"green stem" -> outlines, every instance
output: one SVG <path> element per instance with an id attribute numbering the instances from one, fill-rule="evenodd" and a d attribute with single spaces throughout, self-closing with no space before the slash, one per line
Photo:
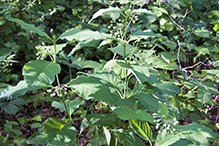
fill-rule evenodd
<path id="1" fill-rule="evenodd" d="M 127 37 L 126 39 L 127 29 L 127 22 L 128 14 L 125 19 L 125 27 L 124 38 L 123 43 L 124 51 L 124 55 L 125 63 L 128 64 L 126 54 L 126 44 L 127 42 L 126 41 Z M 126 68 L 125 73 L 126 75 L 125 76 L 124 91 L 123 99 L 124 97 L 124 100 L 126 96 L 126 92 L 127 80 L 127 76 L 128 72 Z"/>
<path id="2" fill-rule="evenodd" d="M 70 116 L 67 106 L 65 102 L 65 99 L 62 93 L 61 88 L 60 82 L 59 79 L 58 74 L 56 74 L 56 78 L 58 86 L 58 90 L 59 94 L 63 101 L 65 108 L 66 111 L 69 119 L 69 122 L 72 124 L 71 114 Z M 54 45 L 54 63 L 56 63 L 56 41 L 53 41 Z"/>

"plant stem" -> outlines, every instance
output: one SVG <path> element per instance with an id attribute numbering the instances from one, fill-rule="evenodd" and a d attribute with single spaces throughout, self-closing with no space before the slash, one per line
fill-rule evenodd
<path id="1" fill-rule="evenodd" d="M 58 86 L 58 90 L 59 94 L 63 101 L 65 108 L 66 111 L 69 119 L 69 122 L 72 124 L 71 114 L 70 116 L 67 106 L 65 102 L 65 99 L 62 93 L 61 88 L 60 82 L 59 79 L 58 74 L 56 74 L 56 78 Z M 56 41 L 53 41 L 54 45 L 54 63 L 56 63 Z"/>

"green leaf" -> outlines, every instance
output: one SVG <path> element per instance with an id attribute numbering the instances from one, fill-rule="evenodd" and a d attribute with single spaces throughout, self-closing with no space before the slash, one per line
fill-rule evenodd
<path id="1" fill-rule="evenodd" d="M 131 97 L 128 97 L 130 98 L 121 99 L 117 102 L 116 102 L 115 106 L 118 107 L 122 105 L 127 106 L 130 108 L 133 108 L 135 104 L 135 98 Z"/>
<path id="2" fill-rule="evenodd" d="M 29 24 L 26 23 L 21 20 L 10 17 L 5 17 L 10 21 L 12 21 L 18 23 L 23 27 L 28 30 L 33 31 L 31 32 L 36 33 L 40 35 L 40 36 L 44 36 L 48 38 L 48 39 L 52 39 L 44 32 L 43 32 L 39 29 L 33 25 Z"/>
<path id="3" fill-rule="evenodd" d="M 149 114 L 146 112 L 142 110 L 133 110 L 126 106 L 123 105 L 118 107 L 113 111 L 120 119 L 125 120 L 135 119 L 143 121 L 147 121 L 151 123 L 153 123 L 153 117 Z"/>
<path id="4" fill-rule="evenodd" d="M 96 18 L 100 16 L 106 15 L 110 15 L 111 19 L 115 22 L 119 17 L 122 12 L 122 10 L 120 8 L 116 7 L 111 7 L 107 8 L 98 10 L 95 14 L 94 13 L 92 19 L 87 23 L 89 23 Z"/>
<path id="5" fill-rule="evenodd" d="M 186 138 L 190 140 L 195 144 L 201 146 L 210 146 L 210 141 L 209 143 L 208 138 L 215 138 L 219 135 L 216 133 L 211 129 L 202 125 L 196 124 L 198 123 L 193 122 L 192 124 L 182 125 L 178 125 L 174 127 L 176 129 L 177 133 L 177 135 L 181 138 Z"/>
<path id="6" fill-rule="evenodd" d="M 30 87 L 30 85 L 38 86 L 42 83 L 48 85 L 52 84 L 53 83 L 55 79 L 55 75 L 60 73 L 61 69 L 60 65 L 56 63 L 43 60 L 32 60 L 25 64 L 23 68 L 23 74 L 27 83 Z"/>
<path id="7" fill-rule="evenodd" d="M 82 100 L 77 100 L 79 99 L 70 100 L 69 99 L 65 100 L 65 101 L 69 114 L 71 115 L 75 110 L 79 108 L 80 105 L 84 104 L 84 101 Z M 63 102 L 61 102 L 53 101 L 52 103 L 52 107 L 59 108 L 61 112 L 66 111 L 65 107 Z"/>
<path id="8" fill-rule="evenodd" d="M 142 8 L 138 9 L 135 9 L 131 11 L 132 13 L 143 14 L 141 13 L 151 15 L 157 18 L 158 18 L 156 14 L 151 11 L 146 9 L 140 9 Z"/>
<path id="9" fill-rule="evenodd" d="M 17 98 L 9 103 L 12 103 L 10 104 L 21 105 L 27 105 L 28 104 L 27 101 L 22 98 Z"/>
<path id="10" fill-rule="evenodd" d="M 94 31 L 87 29 L 83 30 L 72 28 L 73 29 L 68 30 L 59 36 L 60 39 L 68 39 L 66 40 L 71 41 L 75 39 L 75 40 L 82 41 L 90 39 L 93 40 L 103 40 L 108 38 L 112 38 L 113 39 L 109 34 L 103 33 L 99 33 L 98 31 Z"/>
<path id="11" fill-rule="evenodd" d="M 178 135 L 176 135 L 170 134 L 168 131 L 167 135 L 164 131 L 160 136 L 157 141 L 156 146 L 167 146 L 171 145 L 180 140 L 180 136 Z"/>
<path id="12" fill-rule="evenodd" d="M 77 51 L 86 46 L 87 47 L 93 47 L 97 46 L 97 44 L 103 39 L 95 39 L 91 38 L 93 39 L 89 39 L 82 41 L 80 41 L 72 50 L 68 55 L 68 57 L 72 56 L 75 52 L 76 51 Z"/>
<path id="13" fill-rule="evenodd" d="M 159 110 L 162 115 L 165 115 L 165 118 L 168 118 L 169 114 L 169 112 L 167 106 L 168 105 L 165 105 L 161 102 L 159 102 Z"/>
<path id="14" fill-rule="evenodd" d="M 172 82 L 159 82 L 161 83 L 157 83 L 156 86 L 164 93 L 162 94 L 166 94 L 174 96 L 180 93 L 181 91 L 179 87 Z"/>
<path id="15" fill-rule="evenodd" d="M 198 90 L 198 97 L 201 101 L 202 104 L 204 104 L 211 100 L 211 93 L 210 93 L 208 89 L 207 91 L 207 89 L 203 87 L 199 87 Z"/>
<path id="16" fill-rule="evenodd" d="M 5 111 L 7 113 L 15 115 L 18 110 L 18 107 L 13 104 L 3 104 L 5 105 L 1 106 L 1 109 Z"/>
<path id="17" fill-rule="evenodd" d="M 41 85 L 37 87 L 33 86 L 28 86 L 26 82 L 27 81 L 22 80 L 24 81 L 21 80 L 16 86 L 12 86 L 10 85 L 6 87 L 6 88 L 2 90 L 0 96 L 0 100 L 8 99 L 7 100 L 10 98 L 15 98 L 19 96 L 20 95 L 24 95 L 27 91 L 32 90 L 36 90 L 40 88 L 43 88 L 52 87 L 50 86 Z"/>
<path id="18" fill-rule="evenodd" d="M 159 107 L 158 102 L 158 100 L 154 98 L 151 94 L 147 93 L 142 93 L 144 92 L 137 94 L 133 95 L 137 100 L 138 98 L 138 100 L 146 109 L 147 110 L 154 112 L 158 111 Z"/>
<path id="19" fill-rule="evenodd" d="M 124 61 L 122 60 L 111 60 L 109 61 L 104 65 L 104 69 L 106 69 L 106 71 L 110 71 L 112 70 L 119 78 L 123 78 L 131 74 L 131 72 L 129 69 L 127 73 L 127 67 L 120 67 L 122 66 L 118 64 L 122 62 L 124 65 Z M 128 66 L 127 64 L 128 68 L 131 68 Z"/>
<path id="20" fill-rule="evenodd" d="M 120 142 L 125 146 L 145 146 L 143 142 L 142 142 L 140 138 L 139 138 L 131 132 L 128 132 L 124 130 L 120 129 L 120 130 L 115 131 L 115 135 L 118 137 L 119 141 Z"/>
<path id="21" fill-rule="evenodd" d="M 204 86 L 206 90 L 209 90 L 207 91 L 214 94 L 218 94 L 218 92 L 217 88 L 216 88 L 214 83 L 210 81 L 205 82 L 203 84 L 203 88 Z"/>
<path id="22" fill-rule="evenodd" d="M 80 133 L 86 128 L 94 125 L 101 126 L 107 126 L 114 125 L 114 122 L 118 121 L 117 120 L 115 115 L 111 114 L 102 114 L 104 115 L 98 114 L 88 114 L 90 115 L 86 115 L 83 119 L 81 123 L 81 128 Z"/>
<path id="23" fill-rule="evenodd" d="M 145 39 L 146 40 L 151 37 L 156 37 L 161 38 L 165 40 L 168 40 L 168 38 L 160 34 L 152 32 L 151 30 L 147 30 L 145 31 L 138 31 L 133 33 L 130 38 L 129 41 L 136 40 Z"/>
<path id="24" fill-rule="evenodd" d="M 67 83 L 67 86 L 72 88 L 75 89 L 78 94 L 83 98 L 87 100 L 90 100 L 88 99 L 93 98 L 99 101 L 103 101 L 107 102 L 114 103 L 119 100 L 118 98 L 111 93 L 108 87 L 104 86 L 105 85 L 98 80 L 98 79 L 93 77 L 79 76 L 78 78 L 74 79 Z"/>
<path id="25" fill-rule="evenodd" d="M 100 72 L 102 73 L 97 72 L 96 73 L 88 74 L 85 75 L 91 76 L 97 78 L 99 78 L 102 83 L 108 86 L 115 88 L 119 90 L 119 87 L 118 86 L 123 84 L 121 80 L 115 75 L 111 73 L 107 72 Z"/>
<path id="26" fill-rule="evenodd" d="M 210 31 L 209 31 L 206 29 L 198 29 L 194 31 L 194 34 L 200 37 L 207 38 L 211 38 L 211 36 Z"/>
<path id="27" fill-rule="evenodd" d="M 136 133 L 142 138 L 149 141 L 152 146 L 152 138 L 153 132 L 148 123 L 146 122 L 141 121 L 137 120 L 130 119 L 132 120 L 130 120 L 130 125 L 131 127 L 134 131 Z"/>
<path id="28" fill-rule="evenodd" d="M 141 83 L 145 82 L 146 80 L 147 82 L 147 78 L 151 76 L 150 75 L 148 67 L 144 66 L 135 65 L 131 65 L 133 69 L 133 73 L 137 80 Z"/>
<path id="29" fill-rule="evenodd" d="M 0 95 L 0 99 L 7 99 L 7 100 L 11 97 L 15 98 L 19 96 L 20 95 L 24 95 L 29 89 L 28 85 L 27 85 L 26 81 L 21 81 L 15 86 L 10 86 L 12 85 L 6 86 L 8 87 L 2 90 Z"/>
<path id="30" fill-rule="evenodd" d="M 75 140 L 77 133 L 76 129 L 72 126 L 59 119 L 51 118 L 50 118 L 46 120 L 44 124 L 44 129 L 43 127 L 45 137 L 49 143 L 49 144 L 54 145 L 65 145 L 70 143 Z"/>
<path id="31" fill-rule="evenodd" d="M 7 57 L 8 56 L 12 53 L 11 49 L 5 48 L 0 48 L 0 61 L 5 61 L 5 60 Z"/>
<path id="32" fill-rule="evenodd" d="M 46 138 L 42 135 L 39 135 L 33 138 L 32 137 L 28 138 L 26 142 L 27 144 L 40 145 L 46 145 L 47 143 L 47 142 Z"/>
<path id="33" fill-rule="evenodd" d="M 110 50 L 114 52 L 115 52 L 123 57 L 125 57 L 124 50 L 124 46 L 121 44 L 117 45 L 118 46 L 111 48 L 107 48 Z M 137 48 L 129 44 L 126 44 L 126 50 L 125 54 L 126 52 L 126 57 L 130 55 L 133 51 L 137 49 Z"/>

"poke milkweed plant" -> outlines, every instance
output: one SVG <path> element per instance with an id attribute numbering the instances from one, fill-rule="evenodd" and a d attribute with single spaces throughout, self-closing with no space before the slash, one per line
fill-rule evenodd
<path id="1" fill-rule="evenodd" d="M 163 54 L 162 58 L 156 55 L 154 49 L 149 50 L 141 49 L 141 44 L 146 44 L 148 38 L 152 38 L 156 43 L 171 42 L 168 38 L 150 29 L 143 31 L 135 31 L 129 27 L 137 16 L 147 15 L 154 20 L 159 20 L 159 16 L 147 9 L 143 8 L 146 3 L 145 1 L 140 8 L 129 7 L 112 7 L 101 9 L 95 13 L 89 23 L 92 24 L 98 16 L 110 16 L 113 24 L 109 27 L 114 29 L 109 33 L 94 31 L 87 29 L 83 30 L 73 28 L 56 37 L 52 32 L 52 38 L 46 33 L 35 27 L 20 20 L 8 16 L 7 19 L 13 22 L 19 23 L 22 27 L 50 40 L 54 44 L 51 46 L 38 46 L 38 55 L 40 55 L 38 60 L 32 60 L 25 64 L 22 70 L 24 80 L 20 81 L 16 86 L 9 86 L 1 91 L 0 100 L 16 99 L 20 95 L 24 95 L 27 91 L 31 90 L 51 88 L 55 88 L 57 95 L 62 99 L 62 103 L 54 101 L 51 105 L 67 113 L 66 118 L 63 119 L 49 118 L 45 121 L 42 134 L 35 139 L 28 141 L 28 143 L 51 145 L 79 145 L 78 138 L 85 128 L 91 127 L 89 132 L 91 136 L 90 145 L 101 145 L 106 144 L 116 146 L 123 144 L 124 146 L 135 145 L 142 146 L 146 144 L 162 146 L 171 145 L 185 145 L 189 144 L 200 145 L 210 145 L 209 138 L 216 139 L 217 135 L 209 128 L 195 122 L 185 125 L 178 125 L 178 121 L 182 118 L 178 97 L 182 94 L 177 82 L 175 81 L 162 80 L 157 68 L 175 71 L 181 71 L 181 67 L 175 62 L 166 60 Z M 72 67 L 76 64 L 82 65 L 88 63 L 93 69 L 91 73 L 80 72 L 77 77 L 61 85 L 58 74 L 60 74 L 61 68 L 58 57 L 65 46 L 74 39 L 79 42 L 68 55 L 63 55 L 68 66 Z M 116 44 L 107 49 L 113 52 L 114 54 L 112 59 L 103 64 L 92 61 L 84 61 L 76 60 L 72 55 L 78 50 L 85 46 L 92 47 L 99 45 L 98 48 L 107 46 L 110 44 Z M 73 121 L 71 117 L 73 113 L 79 106 L 84 104 L 85 100 L 98 101 L 100 106 L 105 106 L 106 112 L 99 114 L 87 114 L 82 121 L 79 135 L 77 138 L 77 133 L 76 128 L 72 126 Z M 74 99 L 74 100 L 65 99 L 65 89 L 70 89 L 78 94 L 83 100 Z M 51 84 L 56 80 L 57 84 L 56 88 Z M 44 60 L 48 55 L 51 61 Z M 66 43 L 58 44 L 59 40 Z M 202 88 L 207 90 L 207 86 Z M 203 104 L 208 101 L 202 101 Z M 122 2 L 120 4 L 128 4 Z"/>

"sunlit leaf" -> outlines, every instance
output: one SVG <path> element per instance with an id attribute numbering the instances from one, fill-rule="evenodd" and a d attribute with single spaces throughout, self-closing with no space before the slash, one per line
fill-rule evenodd
<path id="1" fill-rule="evenodd" d="M 32 60 L 25 64 L 23 68 L 23 74 L 26 81 L 28 85 L 33 85 L 38 86 L 42 83 L 49 85 L 53 83 L 55 79 L 55 75 L 60 73 L 61 69 L 60 65 L 56 63 L 43 60 Z"/>
<path id="2" fill-rule="evenodd" d="M 75 89 L 78 94 L 82 97 L 87 100 L 92 98 L 97 100 L 99 101 L 103 101 L 113 103 L 117 101 L 118 100 L 117 96 L 113 96 L 113 95 L 107 87 L 96 78 L 92 77 L 80 76 L 78 78 L 74 79 L 67 83 L 67 86 L 72 88 Z"/>
<path id="3" fill-rule="evenodd" d="M 151 123 L 153 123 L 153 117 L 149 114 L 146 112 L 142 110 L 133 110 L 128 107 L 123 105 L 124 106 L 120 106 L 118 107 L 113 111 L 120 119 L 125 120 L 135 119 L 143 121 L 147 121 Z"/>
<path id="4" fill-rule="evenodd" d="M 46 138 L 49 143 L 49 144 L 54 145 L 65 145 L 70 143 L 74 141 L 76 137 L 77 133 L 76 129 L 72 126 L 59 119 L 54 118 L 50 118 L 45 121 L 43 131 L 44 129 L 44 134 Z"/>
<path id="5" fill-rule="evenodd" d="M 71 41 L 75 39 L 75 40 L 82 41 L 90 39 L 97 40 L 101 40 L 101 39 L 103 40 L 108 38 L 112 38 L 109 34 L 103 33 L 101 33 L 97 31 L 93 31 L 88 29 L 82 30 L 74 28 L 73 28 L 69 30 L 68 30 L 59 36 L 60 39 L 68 39 L 66 40 Z"/>
<path id="6" fill-rule="evenodd" d="M 100 16 L 107 15 L 109 15 L 113 21 L 114 21 L 119 18 L 119 17 L 122 12 L 122 10 L 120 8 L 116 7 L 108 7 L 110 8 L 101 9 L 94 14 L 93 15 L 92 19 L 87 23 L 89 23 L 96 18 Z"/>
<path id="7" fill-rule="evenodd" d="M 151 15 L 157 17 L 156 14 L 155 15 L 152 11 L 145 9 L 135 9 L 130 12 L 140 14 L 146 14 Z"/>
<path id="8" fill-rule="evenodd" d="M 210 38 L 211 36 L 210 30 L 209 32 L 207 29 L 199 29 L 197 30 L 196 31 L 195 29 L 194 34 L 200 37 L 206 38 Z"/>
<path id="9" fill-rule="evenodd" d="M 131 127 L 134 131 L 135 132 L 142 138 L 149 141 L 152 146 L 152 138 L 153 132 L 148 123 L 146 122 L 141 121 L 137 120 L 135 120 L 131 119 L 130 121 L 130 125 Z"/>
<path id="10" fill-rule="evenodd" d="M 120 130 L 115 131 L 115 133 L 121 143 L 125 146 L 145 146 L 145 145 L 141 140 L 140 138 L 135 135 L 131 132 L 128 132 L 124 130 L 120 129 Z"/>
<path id="11" fill-rule="evenodd" d="M 126 48 L 125 49 L 126 49 L 124 53 L 124 47 L 124 46 L 120 44 L 118 46 L 111 48 L 107 48 L 110 50 L 114 52 L 115 52 L 123 57 L 125 57 L 129 56 L 132 52 L 136 50 L 137 48 L 129 44 L 126 44 Z"/>
<path id="12" fill-rule="evenodd" d="M 88 114 L 90 115 L 86 115 L 83 119 L 81 123 L 81 128 L 80 132 L 81 132 L 86 128 L 90 126 L 96 125 L 99 126 L 106 126 L 113 125 L 116 120 L 117 120 L 115 115 L 111 114 L 102 114 L 104 115 L 98 114 Z"/>

